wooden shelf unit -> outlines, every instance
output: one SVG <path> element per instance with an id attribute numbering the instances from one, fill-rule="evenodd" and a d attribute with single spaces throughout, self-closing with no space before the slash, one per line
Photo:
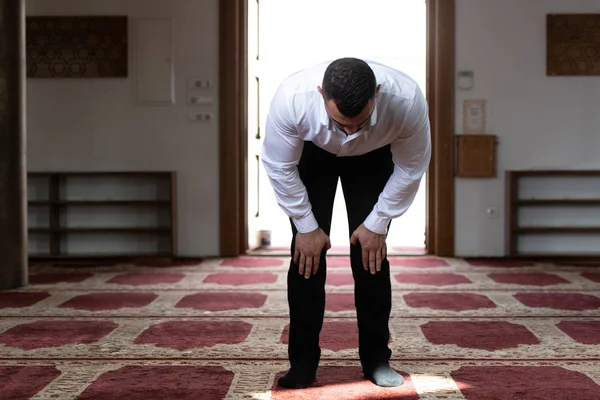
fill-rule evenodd
<path id="1" fill-rule="evenodd" d="M 28 172 L 28 222 L 29 254 L 30 260 L 119 258 L 174 257 L 176 248 L 175 177 L 174 172 Z"/>
<path id="2" fill-rule="evenodd" d="M 600 170 L 516 170 L 506 172 L 507 215 L 506 213 L 507 256 L 515 258 L 600 259 Z"/>

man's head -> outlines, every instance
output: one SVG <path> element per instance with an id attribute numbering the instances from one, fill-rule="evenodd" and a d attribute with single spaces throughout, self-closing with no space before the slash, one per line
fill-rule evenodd
<path id="1" fill-rule="evenodd" d="M 323 96 L 328 114 L 336 125 L 347 133 L 352 134 L 361 129 L 369 120 L 375 106 L 375 96 L 379 88 L 373 71 L 367 63 L 362 60 L 354 58 L 341 58 L 331 63 L 326 69 L 322 84 L 318 89 Z"/>

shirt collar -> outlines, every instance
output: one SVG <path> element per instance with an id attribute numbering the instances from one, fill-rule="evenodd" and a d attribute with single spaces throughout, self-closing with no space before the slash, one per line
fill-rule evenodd
<path id="1" fill-rule="evenodd" d="M 322 125 L 327 126 L 329 131 L 338 129 L 329 116 L 326 110 L 324 100 L 321 96 L 321 114 L 320 118 Z M 362 131 L 368 131 L 376 124 L 378 117 L 378 102 L 376 102 L 373 112 L 368 123 L 363 127 Z"/>

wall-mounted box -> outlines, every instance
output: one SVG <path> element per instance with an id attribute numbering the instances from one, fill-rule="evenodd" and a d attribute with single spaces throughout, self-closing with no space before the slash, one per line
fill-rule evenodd
<path id="1" fill-rule="evenodd" d="M 463 135 L 457 135 L 456 168 L 456 176 L 468 178 L 496 178 L 496 150 L 497 138 L 495 135 L 483 134 L 465 134 Z"/>

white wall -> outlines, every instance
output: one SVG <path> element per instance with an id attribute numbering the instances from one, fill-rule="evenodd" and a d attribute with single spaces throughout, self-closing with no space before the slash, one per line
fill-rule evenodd
<path id="1" fill-rule="evenodd" d="M 462 100 L 469 98 L 482 98 L 488 101 L 488 133 L 498 135 L 498 178 L 486 180 L 456 179 L 456 255 L 461 256 L 501 256 L 505 254 L 504 205 L 504 171 L 511 169 L 573 169 L 600 168 L 600 112 L 600 77 L 546 77 L 546 13 L 600 13 L 600 2 L 594 0 L 457 0 L 456 27 L 456 70 L 473 70 L 475 75 L 475 88 L 470 91 L 456 91 L 456 129 L 461 134 L 462 124 Z M 487 218 L 486 211 L 491 205 L 502 211 L 493 219 Z"/>
<path id="2" fill-rule="evenodd" d="M 175 170 L 179 177 L 178 203 L 179 255 L 186 256 L 218 254 L 219 236 L 217 87 L 218 75 L 218 0 L 26 0 L 29 15 L 62 14 L 125 14 L 132 18 L 172 18 L 175 73 L 176 105 L 169 107 L 138 107 L 133 101 L 133 79 L 69 80 L 27 80 L 28 166 L 30 170 Z M 488 132 L 499 136 L 498 161 L 499 178 L 490 180 L 456 179 L 456 253 L 461 256 L 476 255 L 494 256 L 504 254 L 504 173 L 506 169 L 539 168 L 600 168 L 596 150 L 600 147 L 600 117 L 597 111 L 600 104 L 600 77 L 552 78 L 545 76 L 545 14 L 553 12 L 600 12 L 600 3 L 596 0 L 457 0 L 457 70 L 473 70 L 475 74 L 475 89 L 468 92 L 456 91 L 456 132 L 461 133 L 461 102 L 467 98 L 484 98 L 489 101 Z M 189 77 L 212 79 L 215 117 L 209 124 L 191 124 L 187 122 L 186 90 Z M 488 219 L 485 211 L 490 206 L 497 206 L 500 212 L 495 219 Z"/>
<path id="3" fill-rule="evenodd" d="M 145 107 L 136 105 L 134 101 L 133 56 L 134 46 L 130 41 L 130 76 L 126 79 L 27 79 L 28 168 L 32 171 L 50 170 L 174 170 L 178 176 L 178 254 L 182 256 L 206 256 L 219 254 L 218 112 L 218 0 L 27 0 L 27 15 L 128 15 L 132 24 L 139 18 L 170 18 L 172 22 L 172 43 L 174 52 L 175 104 L 171 106 Z M 188 123 L 187 88 L 188 79 L 193 77 L 211 80 L 213 84 L 206 94 L 212 96 L 214 105 L 206 108 L 215 115 L 210 123 Z"/>

